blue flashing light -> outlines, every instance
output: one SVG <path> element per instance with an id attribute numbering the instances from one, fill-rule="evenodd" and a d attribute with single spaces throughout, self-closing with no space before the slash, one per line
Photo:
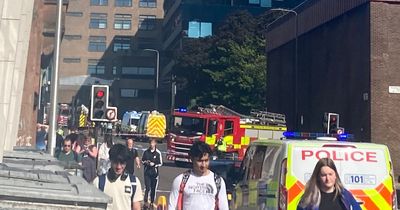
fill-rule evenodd
<path id="1" fill-rule="evenodd" d="M 296 132 L 291 132 L 287 131 L 282 134 L 287 138 L 292 138 L 297 137 L 295 133 Z"/>
<path id="2" fill-rule="evenodd" d="M 345 141 L 349 138 L 349 134 L 344 133 L 339 135 L 338 136 L 338 140 L 341 141 Z"/>
<path id="3" fill-rule="evenodd" d="M 187 108 L 182 108 L 182 107 L 178 109 L 178 112 L 187 112 Z"/>

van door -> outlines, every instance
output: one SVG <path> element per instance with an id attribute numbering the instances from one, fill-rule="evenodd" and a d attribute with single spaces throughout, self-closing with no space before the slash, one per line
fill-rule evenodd
<path id="1" fill-rule="evenodd" d="M 296 209 L 298 203 L 303 192 L 305 184 L 309 179 L 318 160 L 326 157 L 330 158 L 335 162 L 340 178 L 346 189 L 349 190 L 360 204 L 363 209 L 390 209 L 394 206 L 395 194 L 393 187 L 393 178 L 391 172 L 391 163 L 387 147 L 380 145 L 327 143 L 316 145 L 297 145 L 293 146 L 292 151 L 288 153 L 288 174 L 287 178 L 288 198 L 288 209 Z"/>

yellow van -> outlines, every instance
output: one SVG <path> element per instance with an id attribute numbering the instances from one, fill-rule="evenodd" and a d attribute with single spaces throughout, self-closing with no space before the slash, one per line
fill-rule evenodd
<path id="1" fill-rule="evenodd" d="M 346 188 L 352 193 L 363 209 L 372 210 L 378 209 L 382 210 L 397 209 L 396 194 L 393 175 L 392 164 L 388 148 L 384 145 L 378 144 L 335 141 L 305 140 L 257 140 L 252 142 L 247 151 L 237 175 L 232 196 L 231 209 L 249 210 L 253 209 L 262 210 L 296 210 L 298 204 L 303 193 L 305 184 L 309 179 L 318 160 L 327 157 L 333 159 L 338 170 L 341 179 Z"/>

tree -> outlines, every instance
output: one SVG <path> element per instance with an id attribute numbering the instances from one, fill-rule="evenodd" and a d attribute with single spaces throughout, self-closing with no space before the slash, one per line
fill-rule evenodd
<path id="1" fill-rule="evenodd" d="M 252 109 L 265 109 L 266 81 L 266 69 L 265 42 L 260 31 L 263 30 L 262 18 L 257 18 L 246 12 L 239 12 L 229 16 L 226 20 L 212 37 L 186 40 L 183 50 L 177 53 L 176 58 L 177 64 L 174 68 L 174 73 L 177 77 L 184 85 L 183 95 L 191 101 L 192 105 L 204 106 L 208 104 L 221 104 L 243 113 L 247 113 Z"/>

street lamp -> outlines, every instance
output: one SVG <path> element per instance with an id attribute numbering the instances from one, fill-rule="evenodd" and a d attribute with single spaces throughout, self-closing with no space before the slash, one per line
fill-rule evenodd
<path id="1" fill-rule="evenodd" d="M 293 13 L 295 16 L 295 50 L 294 79 L 294 87 L 295 103 L 294 107 L 295 121 L 295 129 L 298 129 L 298 82 L 298 14 L 295 10 L 280 8 L 272 8 L 274 9 L 270 9 L 270 11 L 278 11 L 287 12 L 266 26 L 266 30 L 272 24 L 289 13 Z"/>
<path id="2" fill-rule="evenodd" d="M 159 51 L 155 49 L 142 49 L 145 51 L 150 51 L 155 52 L 157 57 L 156 60 L 157 58 L 156 69 L 156 77 L 155 88 L 154 101 L 155 109 L 158 110 L 158 97 L 159 81 Z"/>

